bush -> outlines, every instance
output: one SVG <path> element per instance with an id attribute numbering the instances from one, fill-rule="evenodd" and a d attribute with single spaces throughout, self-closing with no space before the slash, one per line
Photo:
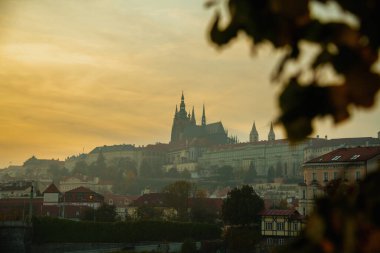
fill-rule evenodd
<path id="1" fill-rule="evenodd" d="M 190 223 L 155 221 L 118 222 L 96 222 L 98 223 L 82 221 L 80 222 L 43 217 L 33 219 L 33 242 L 38 243 L 63 243 L 86 242 L 126 242 L 131 243 L 141 241 L 182 241 L 187 238 L 194 238 L 195 240 L 216 239 L 220 238 L 221 230 L 219 226 L 212 224 Z"/>
<path id="2" fill-rule="evenodd" d="M 186 239 L 183 243 L 181 247 L 181 253 L 195 253 L 196 251 L 196 243 L 191 239 Z"/>

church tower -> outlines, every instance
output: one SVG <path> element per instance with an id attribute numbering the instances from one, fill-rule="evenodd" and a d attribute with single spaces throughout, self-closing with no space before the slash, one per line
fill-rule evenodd
<path id="1" fill-rule="evenodd" d="M 251 130 L 249 140 L 250 138 L 250 142 L 257 142 L 259 141 L 259 137 L 255 124 L 255 122 L 254 122 Z"/>
<path id="2" fill-rule="evenodd" d="M 191 124 L 190 113 L 188 114 L 186 110 L 184 95 L 182 91 L 182 93 L 179 112 L 177 105 L 173 121 L 171 136 L 171 143 L 177 143 L 185 140 L 183 134 L 184 130 L 187 126 Z"/>
<path id="3" fill-rule="evenodd" d="M 201 122 L 202 126 L 206 126 L 206 121 L 205 110 L 205 106 L 203 103 L 203 109 L 202 120 L 202 124 Z"/>
<path id="4" fill-rule="evenodd" d="M 268 136 L 268 141 L 274 141 L 275 139 L 275 134 L 273 129 L 273 125 L 271 121 L 271 123 L 270 130 Z"/>
<path id="5" fill-rule="evenodd" d="M 194 125 L 195 127 L 196 123 L 195 114 L 194 110 L 194 106 L 193 105 L 191 117 L 191 121 L 192 125 Z"/>

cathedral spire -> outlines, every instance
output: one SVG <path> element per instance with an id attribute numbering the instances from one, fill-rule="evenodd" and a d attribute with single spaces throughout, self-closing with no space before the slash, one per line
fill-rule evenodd
<path id="1" fill-rule="evenodd" d="M 194 110 L 194 106 L 193 105 L 191 119 L 191 123 L 194 125 L 196 125 L 196 122 Z"/>
<path id="2" fill-rule="evenodd" d="M 203 103 L 203 107 L 202 122 L 202 126 L 206 126 L 206 121 L 205 110 L 205 106 Z"/>
<path id="3" fill-rule="evenodd" d="M 177 118 L 178 112 L 178 108 L 176 104 L 176 106 L 174 118 Z"/>
<path id="4" fill-rule="evenodd" d="M 275 139 L 275 134 L 273 128 L 273 123 L 271 122 L 270 130 L 268 136 L 268 140 L 270 141 L 274 141 Z"/>
<path id="5" fill-rule="evenodd" d="M 250 134 L 250 142 L 255 142 L 259 141 L 259 137 L 258 132 L 255 125 L 255 121 L 254 121 Z"/>
<path id="6" fill-rule="evenodd" d="M 180 105 L 180 109 L 178 113 L 179 118 L 185 119 L 189 116 L 188 115 L 186 111 L 186 108 L 184 100 L 184 95 L 182 90 L 182 92 Z"/>

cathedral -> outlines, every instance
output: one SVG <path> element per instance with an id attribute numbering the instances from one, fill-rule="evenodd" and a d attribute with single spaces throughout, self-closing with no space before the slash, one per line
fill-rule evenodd
<path id="1" fill-rule="evenodd" d="M 222 123 L 218 122 L 207 124 L 206 121 L 205 107 L 203 104 L 203 111 L 200 125 L 197 126 L 195 114 L 193 106 L 191 113 L 186 111 L 186 107 L 183 92 L 182 93 L 179 111 L 177 105 L 176 106 L 173 122 L 171 134 L 171 144 L 193 144 L 197 142 L 202 142 L 202 144 L 210 145 L 221 144 L 233 143 L 237 141 L 236 138 L 229 138 L 227 132 L 224 128 Z"/>

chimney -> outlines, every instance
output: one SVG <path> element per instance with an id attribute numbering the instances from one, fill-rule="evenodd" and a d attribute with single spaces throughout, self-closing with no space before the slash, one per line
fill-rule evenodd
<path id="1" fill-rule="evenodd" d="M 326 134 L 325 137 L 326 141 L 328 138 L 328 136 Z"/>

